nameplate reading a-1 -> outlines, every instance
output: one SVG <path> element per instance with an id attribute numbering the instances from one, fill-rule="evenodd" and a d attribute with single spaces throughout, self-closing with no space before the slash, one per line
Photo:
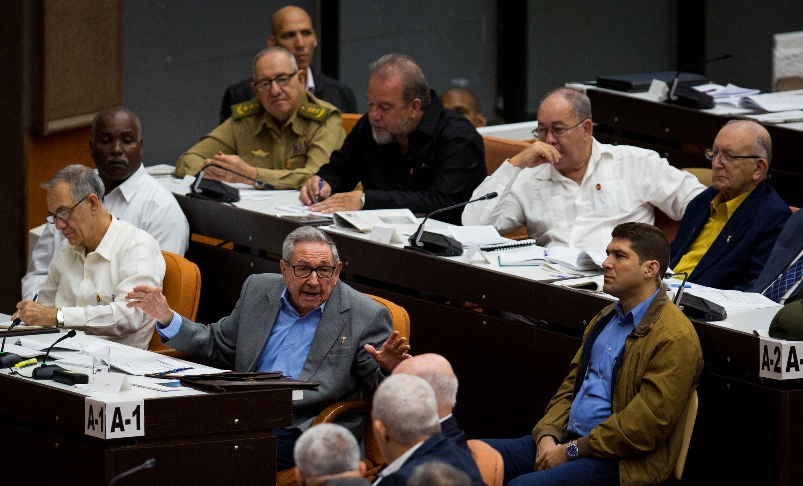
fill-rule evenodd
<path id="1" fill-rule="evenodd" d="M 115 402 L 106 402 L 85 398 L 85 434 L 103 439 L 112 439 L 130 437 L 144 436 L 144 399 Z"/>
<path id="2" fill-rule="evenodd" d="M 760 338 L 760 371 L 759 376 L 763 378 L 767 378 L 779 380 L 786 380 L 803 378 L 803 341 L 786 341 L 769 338 Z"/>

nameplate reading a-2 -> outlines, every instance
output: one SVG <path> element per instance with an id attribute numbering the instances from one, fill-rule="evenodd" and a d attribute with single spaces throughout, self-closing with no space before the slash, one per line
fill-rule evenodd
<path id="1" fill-rule="evenodd" d="M 781 380 L 798 379 L 803 378 L 803 345 L 803 341 L 786 341 L 769 338 L 760 338 L 760 370 L 759 377 Z"/>
<path id="2" fill-rule="evenodd" d="M 85 398 L 85 434 L 104 439 L 112 439 L 129 437 L 144 436 L 144 399 L 115 402 L 106 402 Z"/>

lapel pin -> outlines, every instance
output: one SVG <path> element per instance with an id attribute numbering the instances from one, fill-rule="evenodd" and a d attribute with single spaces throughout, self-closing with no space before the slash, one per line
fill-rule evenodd
<path id="1" fill-rule="evenodd" d="M 345 344 L 346 338 L 346 336 L 342 336 L 344 337 L 341 337 L 341 344 Z"/>

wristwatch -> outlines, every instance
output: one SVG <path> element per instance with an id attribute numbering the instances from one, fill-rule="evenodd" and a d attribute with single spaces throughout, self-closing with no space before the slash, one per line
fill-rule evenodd
<path id="1" fill-rule="evenodd" d="M 566 452 L 567 457 L 571 460 L 573 460 L 577 459 L 579 454 L 579 450 L 577 444 L 575 440 L 573 440 L 569 442 L 567 447 Z"/>
<path id="2" fill-rule="evenodd" d="M 63 328 L 65 323 L 63 313 L 61 309 L 62 308 L 57 308 L 56 313 L 56 318 L 57 322 L 56 327 L 60 329 Z"/>

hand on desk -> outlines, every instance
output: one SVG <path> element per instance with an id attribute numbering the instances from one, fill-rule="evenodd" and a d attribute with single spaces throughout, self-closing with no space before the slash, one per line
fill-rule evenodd
<path id="1" fill-rule="evenodd" d="M 242 174 L 258 179 L 258 170 L 244 161 L 237 155 L 230 155 L 219 152 L 213 158 L 204 160 L 204 164 L 216 164 Z M 215 167 L 207 167 L 204 171 L 204 177 L 211 180 L 221 181 L 233 183 L 238 183 L 253 184 L 253 181 L 241 177 L 228 171 Z"/>
<path id="2" fill-rule="evenodd" d="M 401 361 L 410 357 L 408 351 L 412 348 L 408 345 L 404 343 L 408 342 L 406 337 L 399 337 L 399 331 L 393 331 L 382 346 L 378 352 L 371 344 L 364 345 L 364 348 L 384 370 L 391 372 Z"/>
<path id="3" fill-rule="evenodd" d="M 339 211 L 357 211 L 363 209 L 362 197 L 363 193 L 362 189 L 348 192 L 335 194 L 315 204 L 309 205 L 309 210 L 315 212 L 320 212 L 330 214 Z"/>
<path id="4" fill-rule="evenodd" d="M 307 180 L 307 182 L 301 187 L 299 199 L 306 206 L 312 205 L 327 198 L 331 195 L 331 186 L 317 175 Z"/>
<path id="5" fill-rule="evenodd" d="M 165 326 L 169 324 L 173 318 L 174 312 L 167 303 L 166 299 L 162 293 L 162 288 L 144 285 L 134 287 L 131 291 L 126 294 L 125 298 L 128 302 L 125 307 L 132 308 L 139 308 Z"/>
<path id="6" fill-rule="evenodd" d="M 19 318 L 23 323 L 28 325 L 49 326 L 56 326 L 57 322 L 56 316 L 57 308 L 47 307 L 42 305 L 32 300 L 25 300 L 20 302 L 16 305 L 17 310 L 12 316 L 12 320 Z"/>

